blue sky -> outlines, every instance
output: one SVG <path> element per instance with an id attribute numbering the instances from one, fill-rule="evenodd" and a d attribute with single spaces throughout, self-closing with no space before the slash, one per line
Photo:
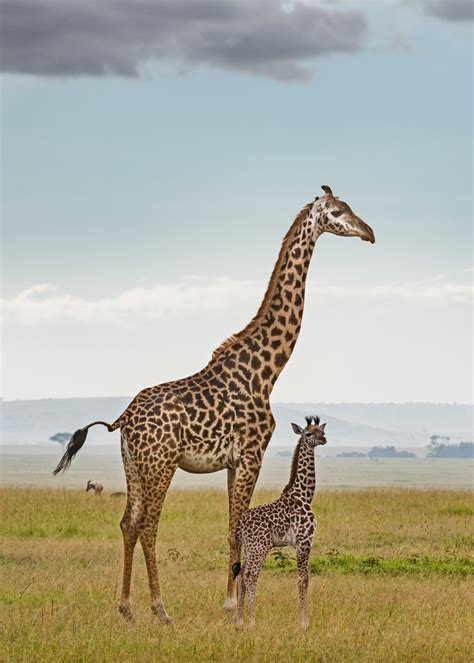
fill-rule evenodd
<path id="1" fill-rule="evenodd" d="M 206 362 L 214 345 L 246 323 L 258 304 L 282 238 L 297 211 L 326 183 L 376 230 L 376 245 L 326 236 L 319 241 L 313 262 L 302 339 L 274 394 L 280 400 L 414 400 L 471 401 L 470 351 L 472 279 L 472 189 L 471 20 L 446 19 L 441 2 L 313 3 L 308 5 L 362 16 L 368 28 L 354 51 L 293 58 L 313 76 L 308 80 L 275 80 L 274 70 L 237 70 L 226 61 L 176 63 L 162 55 L 140 67 L 141 76 L 56 74 L 18 71 L 16 50 L 3 82 L 3 293 L 6 309 L 4 332 L 5 394 L 7 398 L 131 394 L 143 386 L 189 373 Z M 316 385 L 306 377 L 308 366 L 320 368 L 325 377 Z"/>

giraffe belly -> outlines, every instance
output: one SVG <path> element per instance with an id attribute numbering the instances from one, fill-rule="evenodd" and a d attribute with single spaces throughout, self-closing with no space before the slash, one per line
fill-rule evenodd
<path id="1" fill-rule="evenodd" d="M 277 533 L 273 533 L 273 547 L 290 546 L 296 546 L 296 533 L 293 527 L 289 527 L 287 531 L 283 533 L 279 532 Z"/>
<path id="2" fill-rule="evenodd" d="M 179 463 L 179 468 L 190 473 L 210 473 L 225 469 L 228 465 L 228 461 L 226 456 L 214 456 L 211 454 L 201 453 L 194 451 L 187 452 L 184 452 Z"/>

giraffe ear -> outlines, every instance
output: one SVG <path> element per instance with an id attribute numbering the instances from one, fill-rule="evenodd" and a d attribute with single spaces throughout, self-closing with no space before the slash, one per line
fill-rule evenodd
<path id="1" fill-rule="evenodd" d="M 320 428 L 323 432 L 325 431 L 326 423 L 322 423 L 324 424 L 321 424 Z"/>
<path id="2" fill-rule="evenodd" d="M 293 430 L 296 434 L 300 435 L 303 433 L 303 429 L 298 425 L 294 423 L 291 424 Z"/>
<path id="3" fill-rule="evenodd" d="M 322 185 L 321 187 L 324 192 L 332 195 L 332 191 L 330 187 L 327 185 Z"/>

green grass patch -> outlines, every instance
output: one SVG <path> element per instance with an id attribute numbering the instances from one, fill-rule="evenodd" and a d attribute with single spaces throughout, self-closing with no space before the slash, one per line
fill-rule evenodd
<path id="1" fill-rule="evenodd" d="M 48 605 L 49 606 L 62 597 L 61 593 L 54 591 L 49 592 L 45 591 L 40 592 L 30 591 L 29 585 L 26 585 L 20 592 L 6 591 L 0 592 L 0 605 L 9 606 L 40 607 Z"/>
<path id="2" fill-rule="evenodd" d="M 394 576 L 403 575 L 458 575 L 463 576 L 474 575 L 474 562 L 466 558 L 431 558 L 426 556 L 414 555 L 403 558 L 390 558 L 386 559 L 374 554 L 359 556 L 343 554 L 329 554 L 329 555 L 312 558 L 309 565 L 311 573 L 318 574 L 334 573 L 353 574 L 377 574 Z"/>
<path id="3" fill-rule="evenodd" d="M 457 516 L 470 516 L 474 515 L 474 506 L 465 504 L 460 504 L 456 505 L 452 505 L 446 508 L 443 512 L 448 515 Z"/>
<path id="4" fill-rule="evenodd" d="M 474 561 L 470 559 L 454 557 L 436 558 L 415 554 L 402 558 L 384 558 L 373 553 L 361 556 L 341 553 L 332 549 L 328 554 L 311 557 L 309 561 L 309 572 L 316 575 L 339 574 L 371 574 L 397 576 L 402 575 L 452 575 L 465 576 L 474 575 Z M 283 550 L 275 550 L 265 563 L 264 568 L 280 572 L 293 572 L 297 570 L 296 559 Z"/>

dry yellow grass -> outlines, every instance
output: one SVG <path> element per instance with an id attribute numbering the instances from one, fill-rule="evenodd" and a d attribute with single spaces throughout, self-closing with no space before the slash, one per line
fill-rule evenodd
<path id="1" fill-rule="evenodd" d="M 257 626 L 254 632 L 236 633 L 232 620 L 223 611 L 226 553 L 226 496 L 220 491 L 171 491 L 165 506 L 158 541 L 162 583 L 167 607 L 176 624 L 171 628 L 162 626 L 150 614 L 145 570 L 141 550 L 137 548 L 132 594 L 135 622 L 125 623 L 114 608 L 119 596 L 121 564 L 121 537 L 118 525 L 124 505 L 120 498 L 98 497 L 81 492 L 9 489 L 2 491 L 3 518 L 2 617 L 3 660 L 10 661 L 213 661 L 236 660 L 265 661 L 470 661 L 471 654 L 470 628 L 472 621 L 472 565 L 468 564 L 472 541 L 472 500 L 469 492 L 406 490 L 319 492 L 313 504 L 319 523 L 312 556 L 314 572 L 310 581 L 310 629 L 307 635 L 299 633 L 296 578 L 289 565 L 281 570 L 274 560 L 262 574 L 257 593 Z M 255 504 L 273 498 L 275 493 L 257 492 Z"/>

